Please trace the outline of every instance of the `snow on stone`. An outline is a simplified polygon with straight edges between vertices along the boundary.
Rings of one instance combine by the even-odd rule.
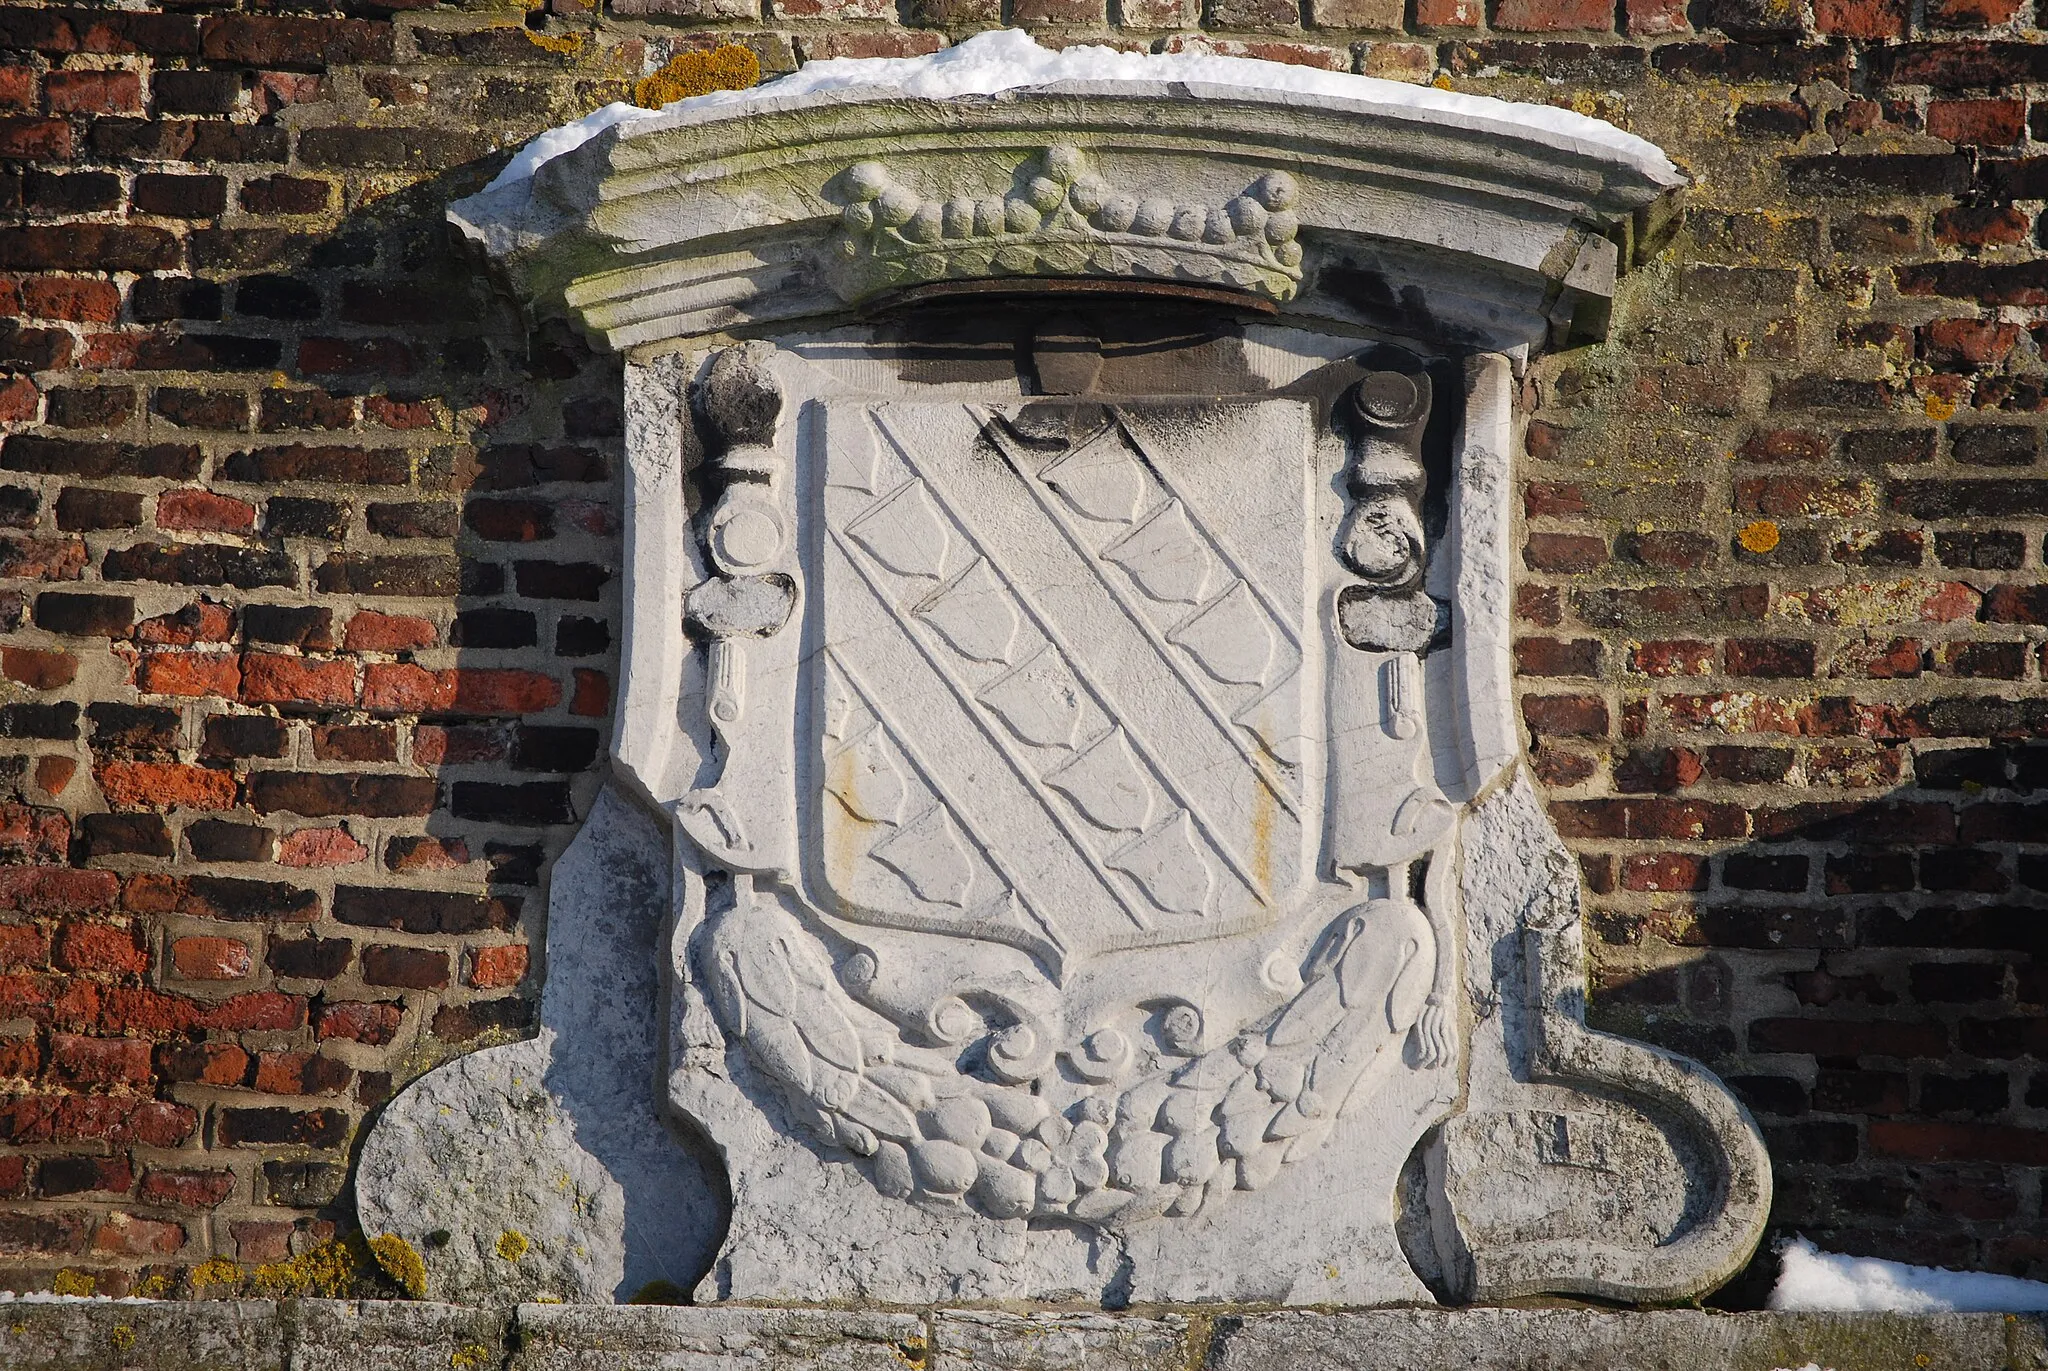
[[[1622,155],[1655,176],[1677,178],[1676,170],[1657,146],[1597,119],[1545,105],[1515,103],[1381,79],[1255,59],[1198,53],[1130,53],[1106,47],[1078,45],[1054,51],[1040,46],[1022,29],[987,31],[931,55],[911,58],[829,59],[807,62],[796,72],[747,90],[713,92],[674,102],[659,112],[616,103],[536,138],[485,188],[492,191],[532,176],[539,166],[619,123],[663,114],[733,109],[829,92],[857,91],[877,97],[949,98],[1066,82],[1175,81],[1324,96],[1456,116],[1522,135],[1533,129]]]
[[[1804,1238],[1788,1242],[1781,1250],[1782,1272],[1768,1303],[1772,1310],[1799,1312],[1869,1311],[1920,1314],[1951,1312],[2030,1312],[2048,1310],[2048,1283],[1980,1272],[1966,1272],[1826,1253]]]

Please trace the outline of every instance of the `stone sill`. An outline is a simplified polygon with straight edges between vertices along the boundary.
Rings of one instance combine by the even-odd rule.
[[[1310,1367],[1322,1371],[1792,1371],[1812,1365],[1834,1371],[2039,1371],[2048,1367],[2048,1327],[2036,1316],[1621,1312],[1572,1308],[1233,1313],[1197,1310],[1146,1317],[1086,1313],[1008,1314],[977,1310],[906,1312],[805,1309],[527,1305],[506,1311],[427,1303],[308,1301],[275,1302],[19,1301],[0,1309],[0,1365],[15,1371],[543,1371],[904,1371],[1272,1371]]]

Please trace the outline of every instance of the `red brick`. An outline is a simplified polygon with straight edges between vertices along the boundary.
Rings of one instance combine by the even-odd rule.
[[[153,617],[135,626],[133,635],[136,641],[155,646],[188,646],[229,641],[233,635],[233,614],[226,606],[202,600],[193,602],[169,614]],[[232,685],[226,693],[233,693]]]
[[[2019,142],[2025,131],[2025,101],[2016,99],[1970,99],[1966,100],[1930,100],[1925,113],[1927,133],[1935,137],[1961,145],[2006,146]]]
[[[0,910],[11,910],[34,915],[52,915],[84,913],[111,908],[119,895],[120,879],[114,872],[44,867],[0,866]]]
[[[1511,32],[1605,31],[1614,27],[1614,7],[1602,0],[1499,0],[1494,21],[1495,29]]]
[[[2007,246],[2025,241],[2032,230],[2029,215],[2014,205],[1959,205],[1938,211],[1933,219],[1933,231],[1937,242],[1952,246],[1982,247]]]
[[[150,1044],[134,1039],[105,1039],[57,1032],[51,1036],[49,1071],[52,1077],[69,1085],[86,1088],[146,1087],[152,1079]]]
[[[162,530],[247,533],[255,527],[255,507],[244,501],[202,490],[173,490],[160,495],[156,508],[156,524]]]
[[[472,860],[466,841],[460,838],[428,836],[415,837],[398,837],[391,839],[386,851],[386,866],[394,872],[415,872],[460,869]]]
[[[1484,21],[1484,7],[1479,0],[1416,0],[1416,26],[1423,28],[1477,28]]]
[[[604,672],[579,667],[573,673],[573,693],[569,707],[570,713],[582,717],[603,717],[610,712],[610,679]]]
[[[134,1144],[165,1148],[176,1147],[192,1136],[197,1127],[197,1114],[189,1107],[155,1100],[89,1095],[28,1096],[0,1103],[0,1140],[19,1145],[97,1141],[119,1147]]]
[[[139,945],[135,931],[103,923],[70,923],[61,930],[56,940],[53,959],[56,965],[66,970],[111,973],[139,973],[148,969],[148,953]]]
[[[140,113],[142,108],[140,78],[135,72],[119,70],[81,70],[77,71],[52,71],[45,76],[44,85],[49,112],[53,114],[109,114]]]
[[[1603,538],[1589,535],[1533,532],[1528,535],[1523,554],[1525,563],[1531,570],[1564,573],[1583,573],[1597,569],[1607,562],[1607,544]]]
[[[69,819],[60,811],[9,803],[0,802],[0,855],[15,861],[48,862],[64,860],[70,836]],[[0,892],[11,888],[16,868],[0,868]],[[28,879],[39,882],[41,873],[33,873]]]
[[[1523,716],[1532,734],[1556,736],[1605,737],[1609,730],[1609,716],[1605,702],[1594,696],[1570,695],[1524,696],[1522,702]]]
[[[439,638],[434,625],[426,619],[409,616],[391,615],[365,610],[357,613],[349,621],[345,635],[345,648],[350,651],[398,652],[433,646]]]
[[[1707,887],[1707,864],[1704,858],[1680,853],[1657,853],[1653,854],[1630,855],[1623,860],[1621,871],[1621,885],[1625,890],[1649,892],[1698,891]]]
[[[1624,0],[1624,29],[1630,36],[1657,36],[1686,32],[1689,28],[1684,0]]]
[[[162,1256],[176,1254],[185,1244],[186,1232],[183,1226],[175,1222],[150,1219],[116,1211],[107,1216],[94,1231],[92,1244],[95,1251],[124,1256]]]
[[[255,704],[353,705],[356,698],[354,665],[346,660],[328,660],[273,654],[248,653],[242,657],[240,695],[245,702]]]
[[[171,948],[173,965],[178,975],[187,979],[216,981],[242,979],[251,974],[252,954],[249,945],[240,939],[208,936],[189,936],[176,939]]]
[[[233,654],[216,653],[152,652],[143,654],[138,664],[136,675],[137,689],[145,693],[196,697],[233,698],[240,691],[240,659]]]
[[[234,1173],[225,1170],[163,1169],[152,1167],[146,1172],[137,1197],[147,1203],[187,1208],[208,1209],[218,1206],[232,1196],[236,1182]]]
[[[468,984],[480,989],[506,988],[517,985],[525,976],[528,966],[528,948],[520,943],[473,949]]]
[[[171,1044],[158,1049],[159,1068],[167,1080],[218,1086],[239,1086],[248,1077],[249,1056],[241,1047],[227,1043]]]
[[[547,710],[562,702],[561,684],[551,677],[522,669],[465,668],[431,671],[409,664],[373,664],[364,669],[363,703],[366,708],[415,713],[452,711],[491,714],[524,714]]]
[[[253,1088],[264,1093],[286,1095],[315,1095],[336,1093],[346,1088],[353,1074],[347,1065],[334,1058],[308,1052],[292,1051],[273,1051],[259,1053]]]
[[[2048,1165],[2048,1131],[1994,1124],[1957,1124],[1911,1121],[1872,1121],[1868,1131],[1870,1146],[1877,1155],[1923,1162],[1977,1162],[2029,1166]]]
[[[361,1042],[371,1046],[386,1046],[395,1039],[403,1017],[403,1008],[400,1004],[345,1001],[323,1005],[316,1016],[316,1032],[319,1040],[341,1039]]]
[[[21,282],[21,298],[23,311],[33,317],[88,323],[111,323],[118,317],[121,297],[118,287],[108,281],[62,277],[39,277]]]
[[[290,1256],[290,1240],[297,1230],[295,1223],[279,1221],[237,1220],[228,1225],[235,1244],[234,1255],[242,1263],[270,1263],[283,1261]]]
[[[78,660],[66,651],[8,646],[0,649],[0,670],[9,679],[39,690],[53,690],[69,684],[76,676]]]
[[[49,954],[49,936],[46,930],[35,924],[0,924],[0,968],[11,969],[41,966],[47,961]]]
[[[94,774],[108,803],[118,809],[168,809],[181,806],[194,809],[215,810],[230,808],[235,804],[236,782],[232,773],[176,763],[112,761],[96,765]]]
[[[1919,330],[1921,356],[1938,365],[1982,367],[2003,362],[2026,336],[2020,326],[1979,319],[1946,319],[1923,325]]]
[[[276,860],[282,865],[304,868],[344,866],[363,860],[368,856],[368,850],[341,828],[307,828],[298,830],[284,837],[279,844]]]

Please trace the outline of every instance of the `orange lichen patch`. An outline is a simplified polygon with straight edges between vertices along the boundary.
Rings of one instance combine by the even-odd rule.
[[[1754,554],[1765,554],[1775,549],[1782,540],[1778,524],[1769,520],[1757,520],[1746,525],[1737,533],[1737,540],[1744,549]]]
[[[759,59],[752,50],[736,44],[723,44],[710,50],[678,54],[656,72],[638,81],[634,88],[634,103],[645,108],[658,109],[671,102],[713,91],[747,89],[760,83],[761,71]]]

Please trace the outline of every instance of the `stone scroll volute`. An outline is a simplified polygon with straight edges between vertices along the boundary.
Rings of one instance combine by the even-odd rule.
[[[1737,1270],[1760,1233],[1770,1182],[1753,1123],[1698,1065],[1585,1030],[1573,878],[1522,774],[1505,688],[1512,374],[1530,349],[1566,338],[1616,260],[1603,230],[1675,181],[1659,158],[1486,119],[1234,89],[1110,82],[946,103],[880,93],[631,125],[454,212],[529,297],[627,352],[629,567],[617,761],[621,787],[671,826],[658,1096],[672,1123],[717,1152],[731,1216],[699,1300],[1390,1303],[1561,1291],[1661,1300],[1706,1290]],[[1391,170],[1392,148],[1434,150],[1434,173]],[[1577,1264],[1531,1233],[1581,1232]],[[372,1226],[410,1221],[368,1196]]]

